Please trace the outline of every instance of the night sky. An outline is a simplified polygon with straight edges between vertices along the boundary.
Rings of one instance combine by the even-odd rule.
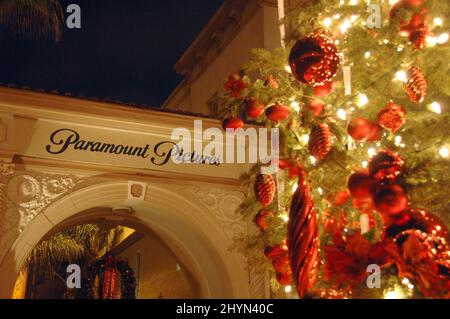
[[[11,83],[19,86],[27,86],[33,89],[56,90],[62,93],[69,92],[76,96],[78,95],[123,101],[127,103],[142,104],[158,107],[180,82],[181,77],[173,72],[173,66],[216,11],[224,0],[76,0],[62,0],[61,4],[65,12],[68,4],[75,3],[81,7],[81,29],[64,29],[61,42],[55,43],[49,40],[38,40],[15,35],[5,30],[0,29],[0,83],[6,84]]]

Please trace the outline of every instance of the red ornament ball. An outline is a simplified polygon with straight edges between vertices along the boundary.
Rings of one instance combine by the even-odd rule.
[[[313,94],[316,96],[325,96],[333,92],[335,88],[336,84],[336,82],[329,82],[321,86],[317,86],[313,88]]]
[[[407,75],[407,81],[404,85],[405,91],[411,101],[415,103],[421,103],[427,95],[427,80],[425,76],[421,70],[417,67],[413,66],[408,70]]]
[[[258,100],[256,99],[247,99],[245,105],[245,111],[247,116],[251,118],[258,118],[264,111],[265,105]]]
[[[271,204],[273,200],[275,193],[275,181],[272,175],[268,174],[259,174],[256,179],[254,186],[255,195],[257,199],[263,206],[267,206]]]
[[[278,273],[276,274],[276,278],[278,283],[283,286],[287,286],[287,285],[291,284],[292,280],[292,274],[288,272],[289,273]]]
[[[321,33],[314,33],[297,41],[293,48],[291,50],[289,57],[289,62],[292,72],[296,79],[308,85],[317,86],[323,86],[329,83],[336,74],[338,70],[340,62],[338,51],[333,41]]]
[[[228,118],[227,118],[223,121],[222,126],[224,130],[230,129],[234,130],[245,127],[244,126],[244,122],[240,119],[236,117],[232,116]]]
[[[307,105],[308,108],[311,112],[313,116],[319,116],[322,112],[324,108],[324,104],[321,102],[317,100],[311,100]]]
[[[355,140],[364,140],[368,138],[372,133],[373,129],[373,125],[368,119],[362,118],[354,118],[350,123],[347,129],[349,135]]]
[[[255,223],[259,228],[261,231],[265,231],[269,226],[267,219],[269,217],[273,216],[273,214],[271,211],[267,210],[261,210],[255,217]]]
[[[399,213],[407,208],[408,202],[405,192],[401,186],[396,184],[391,185],[383,186],[376,191],[373,197],[373,201],[376,209],[382,214],[390,215],[394,215]]]
[[[371,197],[375,187],[375,181],[374,179],[367,170],[362,170],[364,171],[359,171],[352,174],[349,179],[348,183],[348,187],[350,192],[354,198],[361,200],[366,199]]]
[[[402,175],[404,170],[404,163],[398,154],[389,150],[384,150],[379,152],[370,160],[369,165],[369,172],[375,179],[379,183],[384,183],[391,182],[395,181],[398,177]]]
[[[379,141],[381,138],[381,132],[382,128],[379,124],[375,123],[373,123],[372,126],[371,131],[367,138],[367,141]]]
[[[377,118],[378,120],[378,124],[382,127],[387,129],[394,133],[403,126],[406,122],[405,115],[406,117],[406,111],[403,107],[392,102],[389,102],[378,114]]]
[[[277,122],[282,121],[288,118],[290,114],[290,108],[287,106],[277,103],[275,105],[271,106],[267,109],[265,113],[267,118],[272,121]]]
[[[265,256],[266,256],[268,259],[273,260],[276,258],[281,257],[287,255],[288,251],[288,249],[287,245],[283,244],[279,244],[281,245],[270,246],[266,247],[264,251]]]

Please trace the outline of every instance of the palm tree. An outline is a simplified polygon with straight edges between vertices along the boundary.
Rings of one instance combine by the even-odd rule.
[[[61,39],[64,17],[63,11],[61,6],[59,0],[0,0],[0,25],[5,27],[16,33],[24,35],[30,35],[39,38],[52,38],[57,42]]]
[[[76,263],[82,265],[89,265],[101,255],[112,249],[116,244],[122,230],[121,226],[109,228],[99,224],[84,224],[61,231],[55,234],[51,237],[39,243],[32,251],[24,265],[22,271],[26,271],[31,279],[33,285],[37,279],[42,280],[60,278],[65,284],[65,280],[61,276],[65,274],[65,266],[70,263]]]

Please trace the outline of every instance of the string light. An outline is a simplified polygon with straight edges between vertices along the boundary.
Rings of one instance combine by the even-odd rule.
[[[321,187],[317,187],[319,188],[317,189],[319,194],[322,195],[323,195],[323,189]]]
[[[285,65],[285,69],[288,73],[292,73],[291,67],[289,65]]]
[[[441,106],[439,103],[434,101],[435,102],[433,102],[427,106],[428,109],[433,112],[439,114],[441,114],[442,111]]]
[[[389,0],[389,4],[392,5],[393,5],[399,1],[400,0]]]
[[[347,19],[341,24],[340,29],[341,33],[345,33],[351,26],[351,23],[349,19]]]
[[[311,156],[309,157],[311,164],[315,165],[317,161],[315,157],[313,156]]]
[[[433,22],[436,26],[440,26],[444,23],[443,22],[442,18],[438,17],[436,17],[437,18],[434,18]]]
[[[362,161],[362,163],[361,164],[363,168],[367,168],[368,166],[368,161]]]
[[[402,137],[400,136],[396,136],[394,140],[394,144],[397,146],[400,146],[401,145]]]
[[[283,222],[287,223],[289,220],[289,216],[286,214],[282,214],[281,216],[280,214],[280,218],[284,221]]]
[[[307,144],[309,141],[309,135],[305,134],[301,136],[301,140],[303,144]]]
[[[349,5],[354,6],[358,4],[358,0],[350,0],[349,3]]]
[[[447,42],[449,38],[449,34],[447,33],[443,33],[439,35],[437,39],[437,43],[442,44],[446,43]]]
[[[359,93],[356,99],[356,103],[358,107],[362,107],[366,105],[369,101],[367,96],[365,94]]]
[[[407,73],[405,71],[401,70],[395,73],[395,78],[400,81],[403,82],[407,82]]]
[[[350,22],[354,23],[358,18],[360,16],[356,15],[352,15],[350,18]]]
[[[366,52],[365,52],[364,56],[366,59],[370,58],[371,54],[372,53],[368,51]]]
[[[450,152],[448,148],[444,146],[442,146],[439,150],[439,155],[444,158],[449,158]]]
[[[330,27],[332,23],[332,19],[328,17],[324,19],[323,24],[324,26],[328,28]]]
[[[291,107],[298,113],[300,112],[300,106],[299,102],[296,101],[292,101],[291,103]]]
[[[337,112],[337,117],[342,120],[346,120],[347,119],[347,115],[345,110],[343,109],[338,109]]]
[[[376,150],[374,148],[370,148],[369,147],[368,152],[369,157],[374,157],[372,156],[376,155]]]
[[[336,20],[340,18],[340,14],[336,14],[332,17]]]
[[[294,192],[298,189],[298,185],[296,182],[292,187],[292,192]]]
[[[292,291],[292,287],[289,285],[284,288],[284,289],[286,293],[290,293]]]

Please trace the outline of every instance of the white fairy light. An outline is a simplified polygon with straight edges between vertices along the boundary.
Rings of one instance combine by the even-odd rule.
[[[350,5],[354,6],[358,4],[358,0],[349,0],[349,5]]]
[[[317,161],[315,157],[314,156],[310,156],[309,159],[311,163],[311,164],[315,165]]]
[[[401,70],[395,73],[395,78],[400,81],[403,82],[407,82],[407,73],[403,70]]]
[[[433,102],[426,107],[431,111],[435,113],[440,114],[442,113],[442,109],[440,104],[437,102],[435,101]]]
[[[321,187],[317,187],[319,188],[317,189],[319,194],[322,195],[323,193],[323,189]]]
[[[340,29],[341,33],[345,33],[351,26],[351,23],[349,19],[347,19],[341,24]]]
[[[284,288],[284,289],[286,293],[290,293],[292,291],[292,287],[289,285]]]
[[[400,0],[389,0],[389,4],[392,5],[393,5],[399,1]]]
[[[449,158],[450,152],[448,148],[444,146],[442,146],[439,150],[439,155],[444,158]]]
[[[368,166],[368,161],[362,161],[362,163],[361,164],[363,168],[367,168]]]
[[[443,33],[439,35],[437,39],[437,43],[442,44],[446,43],[447,42],[449,38],[449,34],[447,33]]]
[[[397,146],[400,146],[401,145],[402,137],[398,135],[399,136],[396,136],[394,140],[394,144]]]
[[[292,188],[292,192],[295,192],[298,188],[298,184],[296,183],[294,184],[293,184]]]
[[[352,15],[350,18],[350,22],[354,23],[358,18],[358,15]]]
[[[280,218],[284,221],[283,222],[287,223],[289,221],[289,217],[288,214],[282,214],[281,216],[280,214]]]
[[[337,117],[342,120],[346,120],[347,119],[347,115],[345,110],[343,109],[338,109],[337,112]]]
[[[368,50],[367,52],[365,52],[364,56],[366,59],[370,58],[371,54],[370,50],[369,52]]]
[[[285,69],[288,73],[292,73],[291,67],[289,65],[285,65],[284,69],[285,67]]]
[[[305,134],[301,136],[301,140],[303,144],[307,144],[309,141],[309,135]]]
[[[356,103],[358,107],[362,107],[366,105],[369,101],[368,97],[364,94],[363,93],[359,93],[356,100]]]
[[[434,18],[433,23],[437,26],[441,26],[443,23],[443,19],[439,17],[435,17],[437,18]]]
[[[340,18],[340,14],[336,14],[332,17],[336,20]]]
[[[384,292],[384,299],[402,299],[406,297],[402,290],[397,286],[394,287],[396,288],[390,289]]]
[[[298,113],[300,112],[300,106],[299,102],[296,101],[292,101],[291,103],[291,107]]]
[[[376,150],[374,148],[370,148],[369,147],[368,152],[369,157],[374,157],[372,156],[376,155]]]
[[[436,45],[438,40],[437,41],[437,37],[433,36],[427,36],[426,39],[426,44],[427,46],[432,47]]]
[[[330,27],[332,23],[332,19],[328,17],[323,20],[323,25],[328,28]]]

